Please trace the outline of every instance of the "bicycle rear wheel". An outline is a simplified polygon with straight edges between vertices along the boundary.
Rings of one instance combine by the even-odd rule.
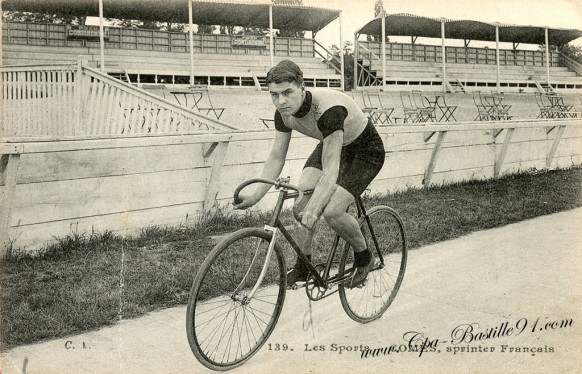
[[[338,286],[341,303],[348,316],[357,322],[364,323],[370,322],[380,317],[390,305],[394,299],[402,282],[406,266],[407,256],[406,240],[404,227],[402,221],[397,212],[387,206],[375,206],[367,212],[374,235],[374,238],[364,216],[359,219],[360,228],[372,253],[375,264],[373,269],[369,274],[364,287],[348,288],[342,284]],[[339,272],[340,276],[352,270],[353,264],[353,251],[350,245],[346,243],[340,259]],[[382,260],[377,253],[381,252]]]
[[[280,248],[276,245],[268,263],[264,279],[252,298],[247,298],[255,285],[266,261],[267,250],[273,234],[261,229],[252,228],[237,231],[218,243],[204,261],[194,279],[187,307],[187,335],[190,346],[196,358],[205,366],[214,370],[226,370],[239,366],[252,357],[266,341],[275,327],[283,305],[286,289],[286,274],[284,258]]]

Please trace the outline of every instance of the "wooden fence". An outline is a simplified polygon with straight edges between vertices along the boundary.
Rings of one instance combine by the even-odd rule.
[[[2,91],[1,110],[2,129],[0,136],[5,137],[40,136],[72,136],[110,134],[122,134],[126,135],[168,133],[188,133],[239,130],[234,126],[211,118],[128,84],[86,66],[80,62],[76,65],[62,66],[15,66],[1,67]]]
[[[88,234],[110,230],[122,235],[134,233],[147,226],[187,224],[218,207],[228,207],[235,186],[246,179],[260,174],[274,137],[274,130],[207,134],[128,134],[64,137],[16,137],[0,139],[0,190],[2,198],[0,209],[0,235],[4,251],[13,247],[32,249],[75,231]],[[487,179],[523,170],[565,167],[582,164],[582,119],[544,119],[533,120],[378,127],[387,149],[385,166],[370,186],[370,193],[385,193],[412,187],[421,187],[474,179]],[[294,134],[283,175],[289,175],[297,183],[299,172],[316,142]],[[272,206],[275,195],[271,192],[257,208],[266,210]]]
[[[75,77],[75,66],[59,66],[33,66],[25,68],[13,68],[5,67],[1,68],[2,82],[2,110],[1,114],[2,128],[0,135],[6,136],[47,135],[54,134],[55,136],[74,135],[76,114],[75,115],[76,100],[74,95]]]

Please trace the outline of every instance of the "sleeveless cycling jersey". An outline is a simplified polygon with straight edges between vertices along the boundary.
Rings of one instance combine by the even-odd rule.
[[[305,98],[301,107],[295,114],[287,116],[282,116],[277,110],[275,113],[275,127],[278,131],[289,132],[294,129],[305,135],[322,141],[328,135],[337,130],[344,130],[344,136],[343,146],[350,144],[361,134],[368,124],[368,118],[355,101],[351,99],[348,95],[336,90],[321,88],[310,88],[306,93]]]

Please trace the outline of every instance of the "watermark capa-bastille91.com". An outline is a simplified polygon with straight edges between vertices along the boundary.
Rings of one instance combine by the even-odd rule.
[[[573,318],[543,322],[539,317],[533,323],[526,318],[521,318],[513,323],[506,321],[496,326],[481,329],[479,323],[462,324],[455,327],[451,332],[451,340],[431,339],[422,332],[412,331],[407,332],[402,336],[406,344],[395,344],[378,348],[367,348],[361,351],[361,358],[368,358],[407,352],[418,353],[419,357],[426,353],[441,353],[441,348],[450,353],[494,352],[496,347],[471,346],[472,343],[488,341],[511,336],[518,336],[525,333],[534,334],[547,331],[569,328],[574,324]],[[500,352],[521,353],[554,353],[554,347],[543,346],[527,347],[517,347],[503,344],[498,347]],[[468,346],[459,346],[466,343]]]

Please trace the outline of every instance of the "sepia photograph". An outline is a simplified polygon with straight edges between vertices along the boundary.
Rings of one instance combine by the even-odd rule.
[[[230,372],[234,374],[473,373],[581,373],[582,365],[582,1],[571,0],[0,0],[0,374],[165,374]]]

